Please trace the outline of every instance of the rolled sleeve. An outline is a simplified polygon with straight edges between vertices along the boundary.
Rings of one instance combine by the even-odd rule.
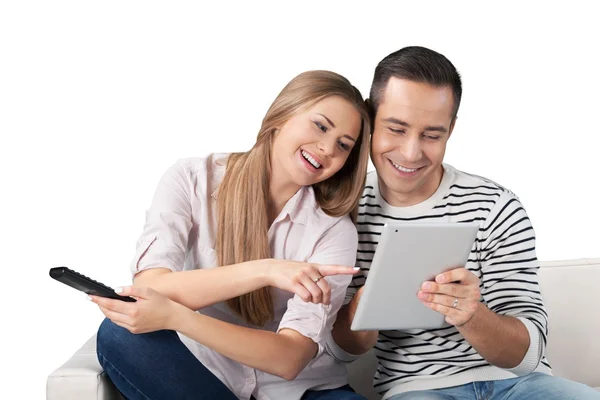
[[[292,329],[307,337],[311,338],[316,343],[325,343],[335,321],[338,312],[345,298],[346,290],[352,279],[351,275],[337,275],[324,278],[328,283],[331,289],[331,300],[330,305],[315,304],[303,301],[297,294],[287,302],[287,310],[284,314],[279,326],[278,331],[282,329]],[[349,218],[344,217],[328,230],[318,242],[313,253],[308,262],[321,264],[354,266],[358,240],[356,228]]]
[[[530,340],[529,348],[519,365],[515,367],[506,370],[513,373],[518,376],[524,376],[529,374],[537,368],[541,359],[543,351],[543,344],[540,332],[536,325],[526,318],[522,317],[517,318],[524,324],[528,331]]]
[[[350,363],[355,361],[361,357],[361,354],[353,354],[346,351],[339,346],[335,341],[331,333],[332,332],[327,332],[324,345],[325,351],[332,356],[337,360],[343,363]]]
[[[174,272],[183,270],[189,234],[192,227],[191,202],[192,184],[189,171],[181,160],[167,170],[161,179],[155,192],[151,206],[146,213],[146,220],[142,234],[137,242],[135,255],[130,266],[130,270],[134,275],[144,270],[158,267],[167,268]]]

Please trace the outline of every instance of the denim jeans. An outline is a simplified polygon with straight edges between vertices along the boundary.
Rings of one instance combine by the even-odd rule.
[[[181,341],[176,332],[166,330],[136,335],[106,319],[100,325],[97,337],[97,356],[102,367],[120,392],[129,400],[152,399],[237,400],[236,396],[191,353]],[[308,391],[303,396],[302,400],[327,400],[332,399],[355,400],[364,400],[365,398],[357,394],[348,385],[334,390]]]
[[[431,390],[406,392],[392,396],[389,400],[519,400],[523,399],[530,400],[587,400],[600,399],[600,392],[585,385],[557,377],[540,373],[534,373],[526,376],[511,379],[491,381],[476,382],[454,387]]]

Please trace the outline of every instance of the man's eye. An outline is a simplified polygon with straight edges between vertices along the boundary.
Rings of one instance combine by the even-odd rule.
[[[440,138],[440,136],[437,136],[425,135],[426,138],[432,140],[439,140]]]
[[[327,127],[318,122],[315,122],[315,124],[318,128],[319,129],[323,132],[327,132]]]

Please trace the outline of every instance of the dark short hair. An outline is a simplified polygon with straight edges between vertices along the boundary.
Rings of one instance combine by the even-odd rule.
[[[385,57],[376,67],[370,93],[369,102],[373,118],[375,116],[390,78],[395,77],[421,83],[426,83],[436,87],[445,86],[450,86],[453,92],[454,101],[453,120],[456,116],[460,105],[462,90],[461,76],[452,63],[443,55],[427,48],[416,46],[403,48]]]

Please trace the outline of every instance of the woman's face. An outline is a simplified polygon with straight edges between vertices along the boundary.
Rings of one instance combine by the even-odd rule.
[[[293,183],[300,186],[308,186],[325,180],[332,176],[342,168],[359,137],[361,126],[361,116],[352,104],[339,96],[332,96],[324,99],[308,109],[298,112],[281,127],[275,135],[271,151],[272,167],[276,175],[284,179],[288,178]]]

